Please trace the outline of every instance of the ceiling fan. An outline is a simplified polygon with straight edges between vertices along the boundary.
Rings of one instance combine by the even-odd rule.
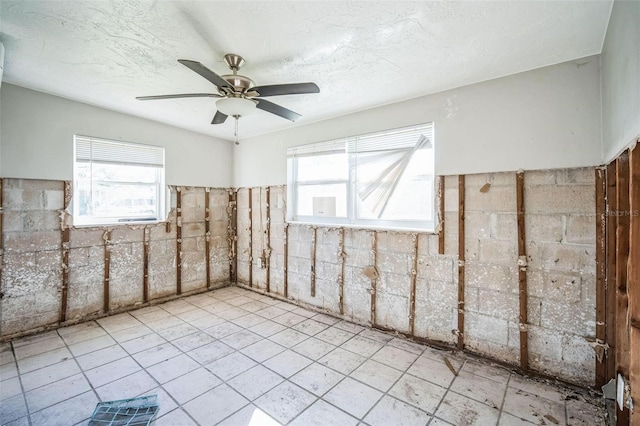
[[[299,119],[302,115],[264,99],[264,97],[299,94],[319,93],[319,87],[314,83],[298,83],[255,86],[253,80],[237,73],[246,62],[241,56],[234,54],[228,54],[223,57],[233,74],[219,76],[199,62],[180,59],[179,62],[206,79],[216,86],[218,93],[193,93],[136,97],[140,100],[151,100],[198,97],[220,98],[216,103],[217,111],[213,118],[211,124],[220,124],[225,122],[228,116],[236,118],[249,114],[257,108],[292,121]]]

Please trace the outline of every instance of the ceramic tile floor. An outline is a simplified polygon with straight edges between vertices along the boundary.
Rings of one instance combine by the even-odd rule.
[[[312,425],[442,425],[595,424],[602,421],[601,411],[588,394],[535,381],[472,358],[444,352],[235,287],[222,289],[0,344],[0,423],[10,425],[66,425],[86,424],[97,402],[157,393],[160,409],[155,425]],[[455,369],[456,377],[444,362],[445,355]]]

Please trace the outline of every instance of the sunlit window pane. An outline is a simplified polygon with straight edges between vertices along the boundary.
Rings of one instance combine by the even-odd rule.
[[[347,217],[347,183],[340,184],[301,185],[297,187],[297,215],[302,216],[331,217],[339,217],[343,218]]]
[[[321,155],[317,155],[297,158],[297,180],[300,182],[309,182],[323,180],[344,180],[348,179],[348,157],[346,153],[338,153],[340,154]]]

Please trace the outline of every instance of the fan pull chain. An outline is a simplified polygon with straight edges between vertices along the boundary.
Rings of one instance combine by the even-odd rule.
[[[235,120],[235,130],[234,134],[236,141],[235,139],[235,144],[238,145],[239,145],[238,136],[238,122],[239,116],[235,115],[237,116],[234,116]]]

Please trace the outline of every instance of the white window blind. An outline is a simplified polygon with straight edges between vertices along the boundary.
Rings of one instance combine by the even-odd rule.
[[[164,148],[160,147],[100,139],[82,136],[75,136],[75,145],[76,162],[92,162],[112,164],[139,166],[164,167]]]
[[[291,147],[287,149],[287,157],[289,158],[318,155],[325,155],[335,153],[344,153],[347,141],[346,138],[321,142]]]
[[[347,152],[352,153],[359,153],[383,151],[390,151],[402,149],[416,148],[418,141],[428,140],[426,144],[422,143],[417,149],[425,148],[432,144],[433,138],[433,123],[429,123],[423,125],[406,128],[397,129],[349,138],[347,144]]]

